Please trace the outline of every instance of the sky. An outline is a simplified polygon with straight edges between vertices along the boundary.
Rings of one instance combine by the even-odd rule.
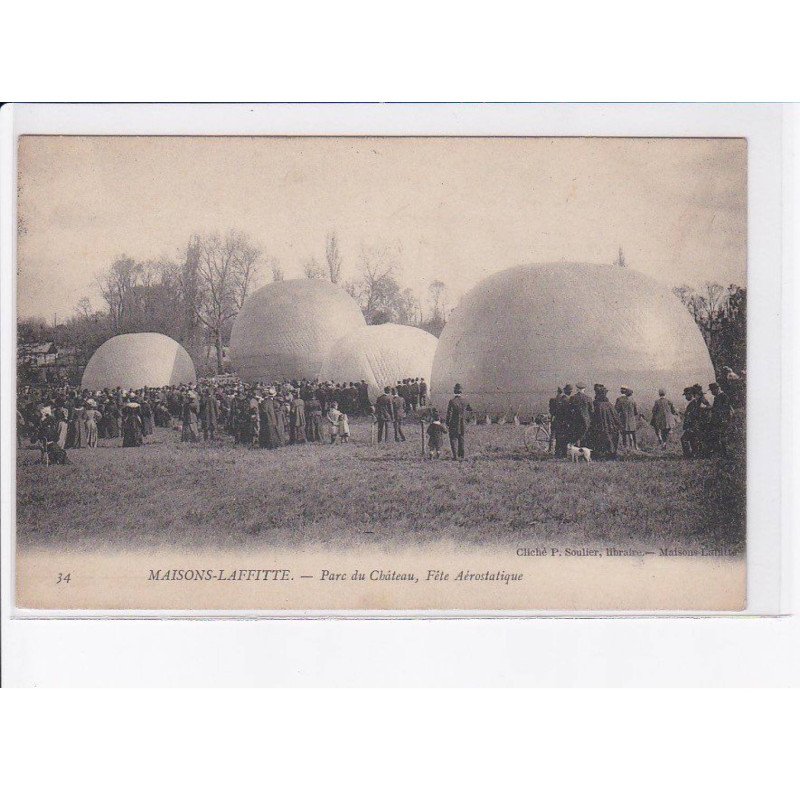
[[[621,245],[628,266],[668,284],[746,283],[747,155],[744,139],[267,137],[95,137],[25,136],[19,142],[18,315],[66,318],[85,295],[99,311],[103,306],[94,278],[122,254],[143,261],[165,257],[178,260],[192,234],[240,229],[283,268],[286,278],[301,277],[303,264],[312,257],[324,264],[326,233],[338,233],[345,280],[354,277],[361,249],[384,245],[402,248],[400,281],[424,300],[431,281],[442,280],[452,302],[489,274],[518,265],[552,261],[612,263]],[[269,269],[263,267],[260,284],[270,279]]]

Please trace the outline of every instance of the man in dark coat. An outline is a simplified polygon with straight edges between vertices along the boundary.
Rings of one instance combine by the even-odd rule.
[[[569,442],[578,446],[583,446],[583,442],[588,432],[591,422],[592,406],[592,402],[584,392],[585,388],[585,384],[577,382],[576,386],[577,392],[570,400],[571,431],[570,432]]]
[[[595,457],[601,459],[616,458],[616,445],[622,425],[618,413],[607,397],[607,389],[599,383],[595,388],[595,398],[592,409],[591,421],[587,439]]]
[[[410,397],[407,379],[401,380],[403,381],[398,380],[396,385],[393,389],[392,395],[396,395],[403,399],[404,403],[404,407],[410,408]]]
[[[312,395],[310,399],[306,402],[306,437],[309,442],[318,442],[322,441],[322,407],[318,399]]]
[[[281,444],[281,438],[278,431],[277,419],[273,399],[276,391],[272,388],[268,391],[268,395],[262,399],[259,405],[260,413],[260,446],[273,449]]]
[[[563,389],[563,392],[558,403],[555,408],[555,416],[554,423],[556,436],[555,453],[556,457],[566,457],[567,453],[567,445],[571,439],[573,426],[572,419],[572,396],[573,388],[571,384],[566,384]]]
[[[384,440],[388,442],[389,428],[388,429],[389,422],[394,420],[394,408],[390,392],[392,392],[388,386],[384,388],[384,393],[377,398],[375,405],[375,414],[377,419],[378,431],[378,444]]]
[[[454,388],[454,396],[448,403],[446,418],[446,425],[448,429],[453,460],[463,460],[465,451],[465,441],[466,415],[469,407],[462,396],[462,386],[457,383]]]
[[[686,387],[683,393],[687,403],[683,418],[683,432],[681,438],[681,443],[684,456],[688,458],[694,458],[700,454],[699,432],[700,418],[700,400],[695,394],[693,387]]]
[[[395,442],[406,441],[402,427],[402,423],[406,413],[406,400],[399,392],[396,387],[391,393],[391,399],[394,412],[394,434]]]
[[[370,412],[371,405],[369,394],[369,385],[363,378],[357,386],[359,408],[360,412],[365,414]]]
[[[415,379],[409,383],[409,401],[411,409],[416,411],[420,403],[420,388],[417,379]]]
[[[421,378],[419,382],[419,400],[420,406],[426,406],[428,397],[428,387],[426,382],[424,378]]]
[[[717,452],[724,456],[728,456],[727,443],[728,428],[733,414],[732,405],[728,394],[723,391],[717,383],[709,383],[709,388],[714,398],[711,410],[710,429],[710,448],[712,452]]]

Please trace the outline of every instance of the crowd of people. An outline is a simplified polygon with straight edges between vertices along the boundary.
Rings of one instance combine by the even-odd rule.
[[[159,427],[175,426],[180,429],[182,441],[215,440],[224,433],[231,435],[238,444],[269,448],[312,442],[346,443],[350,437],[349,419],[351,415],[370,415],[376,423],[379,413],[370,401],[368,384],[364,381],[341,383],[302,380],[246,384],[231,376],[220,376],[188,385],[133,389],[114,388],[94,391],[72,387],[50,388],[21,387],[17,405],[18,444],[24,436],[39,444],[48,463],[67,463],[67,450],[96,447],[99,439],[121,439],[122,447],[138,447]],[[415,411],[427,403],[427,385],[423,378],[402,378],[388,392],[393,401],[391,416],[397,441],[405,441],[401,422],[407,411]]]
[[[633,396],[633,390],[624,386],[620,387],[620,395],[613,404],[609,399],[607,387],[595,383],[593,400],[586,393],[586,385],[578,382],[574,387],[570,384],[557,388],[556,396],[550,400],[551,446],[557,456],[566,457],[568,445],[588,447],[597,459],[615,458],[621,449],[637,451],[639,447],[637,436],[640,420],[646,420]],[[682,429],[680,440],[684,457],[693,458],[716,454],[726,456],[728,430],[733,414],[733,407],[729,396],[715,381],[708,386],[713,399],[710,403],[700,383],[685,388],[683,394],[688,404],[681,418],[664,389],[660,389],[652,408],[649,423],[654,430],[660,447],[665,450],[673,433],[680,425]]]
[[[410,413],[426,425],[429,458],[440,458],[447,435],[453,460],[464,459],[466,426],[475,416],[457,383],[443,419],[428,403],[428,387],[422,378],[405,378],[385,387],[373,404],[366,381],[339,383],[302,380],[246,384],[231,376],[219,376],[188,385],[155,388],[86,390],[73,387],[51,388],[22,387],[17,401],[18,443],[25,436],[38,444],[47,463],[66,463],[69,449],[96,448],[100,439],[120,439],[123,447],[140,447],[157,427],[178,428],[183,442],[214,441],[226,433],[242,446],[272,449],[286,445],[322,442],[337,444],[350,441],[350,416],[359,415],[369,418],[371,442],[406,441],[404,422]],[[639,425],[647,421],[630,388],[623,386],[612,404],[605,386],[595,383],[593,399],[582,382],[558,388],[549,405],[550,441],[548,450],[557,457],[566,457],[568,445],[591,448],[595,459],[613,459],[622,451],[637,451]],[[728,454],[727,435],[734,408],[728,395],[717,383],[710,383],[711,402],[699,383],[683,390],[687,406],[681,415],[662,388],[653,404],[649,421],[663,450],[679,427],[683,454],[688,458]]]

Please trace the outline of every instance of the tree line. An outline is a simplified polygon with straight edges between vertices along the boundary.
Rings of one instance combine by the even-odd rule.
[[[745,373],[746,367],[747,292],[746,288],[733,284],[726,286],[711,282],[707,282],[698,289],[687,285],[676,287],[673,291],[693,317],[704,338],[717,376],[721,376],[728,368],[739,374]]]
[[[115,335],[145,331],[163,333],[178,341],[196,356],[201,348],[214,351],[217,372],[223,372],[223,356],[236,315],[261,278],[274,281],[284,280],[285,273],[277,258],[265,254],[245,233],[233,229],[224,234],[193,234],[179,258],[141,261],[123,254],[95,279],[104,307],[95,310],[87,296],[82,298],[69,319],[51,323],[38,316],[18,320],[19,343],[53,341],[59,346],[75,346],[87,358],[105,341]],[[401,284],[403,247],[384,244],[361,248],[351,277],[346,280],[337,234],[327,234],[322,261],[312,255],[301,264],[306,278],[325,280],[341,285],[358,303],[369,325],[390,322],[421,327],[438,336],[447,317],[447,288],[441,280],[431,283],[425,302]]]
[[[223,372],[223,356],[236,315],[261,278],[274,281],[285,280],[284,270],[276,257],[265,255],[247,234],[233,229],[224,234],[194,234],[178,258],[140,261],[123,254],[95,279],[105,307],[95,310],[87,297],[82,298],[71,317],[59,324],[35,317],[18,320],[19,343],[53,341],[56,345],[76,347],[87,358],[107,339],[119,334],[146,331],[162,333],[180,342],[195,358],[202,349],[214,352],[217,372]],[[358,302],[368,324],[395,323],[416,326],[438,336],[445,325],[452,300],[443,281],[432,281],[423,299],[402,284],[403,247],[399,244],[362,245],[348,279],[336,232],[328,233],[319,259],[312,254],[301,263],[306,278],[325,280],[341,286]],[[673,290],[695,320],[703,336],[718,376],[726,366],[740,373],[746,368],[746,289],[736,285],[723,286],[709,281],[698,288],[682,285]],[[618,262],[625,265],[621,249]]]

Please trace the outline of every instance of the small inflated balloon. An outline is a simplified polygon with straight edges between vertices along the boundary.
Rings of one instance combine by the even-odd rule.
[[[190,356],[178,342],[162,334],[149,332],[118,335],[106,341],[93,355],[89,361],[82,377],[81,388],[97,390],[105,388],[124,387],[134,388],[163,386],[194,382],[196,378],[195,368]]]

